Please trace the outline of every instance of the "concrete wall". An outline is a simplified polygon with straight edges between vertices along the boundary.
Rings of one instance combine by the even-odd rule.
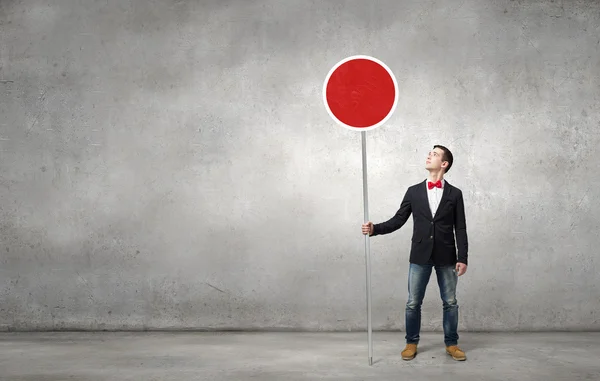
[[[375,223],[394,215],[407,187],[425,178],[424,157],[434,143],[448,145],[456,161],[446,180],[464,191],[470,247],[470,268],[459,283],[460,329],[465,330],[600,329],[600,266],[598,145],[600,141],[600,5],[594,1],[284,1],[2,1],[0,5],[0,324],[2,330],[72,329],[271,329],[354,330],[366,328],[365,274],[360,134],[336,126],[325,111],[321,91],[326,74],[338,60],[357,53],[375,56],[390,66],[399,81],[400,97],[396,112],[386,125],[367,134],[370,216]],[[373,329],[403,329],[411,219],[399,232],[371,240]],[[436,278],[432,276],[423,308],[423,330],[441,330],[442,313]]]

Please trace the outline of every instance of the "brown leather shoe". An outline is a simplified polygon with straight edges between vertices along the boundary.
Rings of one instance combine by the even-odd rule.
[[[417,345],[415,344],[406,344],[406,348],[402,351],[401,355],[403,360],[412,360],[416,356],[417,350]]]
[[[446,349],[447,354],[451,355],[454,360],[458,361],[462,361],[466,360],[466,356],[465,354],[458,346],[454,345],[455,346],[447,346]]]

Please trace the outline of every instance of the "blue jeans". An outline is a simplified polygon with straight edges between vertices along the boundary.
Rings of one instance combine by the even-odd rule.
[[[435,267],[441,297],[443,305],[443,318],[444,340],[446,346],[457,345],[459,337],[457,332],[458,320],[458,306],[456,296],[456,288],[458,279],[458,275],[455,271],[455,266],[445,266],[419,265],[411,263],[409,268],[408,283],[409,296],[406,305],[406,343],[418,344],[420,338],[421,318],[421,308],[425,293],[431,274],[433,268]]]

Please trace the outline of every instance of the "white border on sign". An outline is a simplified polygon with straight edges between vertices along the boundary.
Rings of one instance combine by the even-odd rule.
[[[331,68],[326,77],[323,86],[322,94],[325,107],[328,113],[333,120],[341,126],[354,131],[369,131],[381,126],[392,116],[397,106],[399,93],[397,81],[391,69],[382,61],[373,57],[365,55],[355,55],[346,58],[340,61]],[[370,60],[379,64],[386,70],[391,77],[394,85],[394,102],[389,112],[381,121],[374,125],[367,127],[356,127],[348,125],[339,120],[332,112],[328,104],[326,95],[327,85],[330,78],[335,70],[344,63],[355,59],[365,59]]]

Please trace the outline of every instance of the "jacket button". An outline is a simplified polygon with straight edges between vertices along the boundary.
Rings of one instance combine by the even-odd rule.
[[[432,220],[431,225],[433,225],[434,224]]]
[[[430,236],[430,239],[433,239],[433,236]]]

